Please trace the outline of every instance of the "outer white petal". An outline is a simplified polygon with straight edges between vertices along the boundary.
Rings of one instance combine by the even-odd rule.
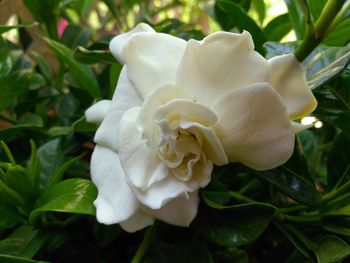
[[[144,212],[141,210],[137,210],[130,218],[125,221],[121,222],[120,221],[120,225],[125,231],[130,232],[134,232],[142,229],[154,223],[154,218],[150,213]]]
[[[119,155],[107,148],[97,145],[94,150],[91,161],[91,171],[92,179],[98,190],[98,196],[94,203],[97,210],[97,220],[102,223],[109,224],[118,223],[127,219],[135,213],[138,209],[139,204],[134,194],[126,182],[125,175],[119,161]]]
[[[119,123],[125,111],[133,107],[141,105],[142,101],[136,92],[133,86],[130,82],[127,77],[126,69],[124,66],[120,74],[115,94],[114,95],[111,104],[107,113],[103,121],[97,131],[94,138],[95,142],[99,144],[110,148],[117,152],[119,147],[119,132],[120,130]]]
[[[187,43],[183,40],[166,34],[146,32],[133,35],[123,49],[123,55],[127,68],[128,76],[132,83],[134,84],[142,98],[146,98],[152,91],[154,89],[164,84],[170,83],[174,83],[178,66],[183,55]]]
[[[150,214],[159,219],[170,224],[175,225],[188,227],[195,217],[197,213],[198,209],[199,199],[198,194],[198,190],[193,192],[188,194],[189,195],[184,197],[182,196],[174,199],[169,202],[163,207],[157,210],[148,210]]]
[[[121,163],[129,183],[140,202],[152,209],[158,209],[162,207],[172,199],[181,196],[186,196],[188,192],[192,192],[208,184],[210,180],[213,166],[211,162],[207,162],[201,165],[201,169],[194,172],[198,176],[193,176],[193,180],[186,182],[179,181],[175,176],[169,174],[169,170],[161,162],[155,151],[147,147],[145,142],[141,137],[141,133],[136,126],[136,120],[139,109],[137,107],[131,109],[124,114],[121,123],[121,130],[120,137],[123,142],[121,145],[120,152]]]
[[[286,55],[277,56],[272,58],[268,61],[270,66],[269,75],[269,82],[276,90],[282,98],[287,108],[288,115],[294,119],[300,118],[309,114],[316,108],[317,102],[307,84],[304,70],[301,64],[298,62],[293,54],[288,54]]]
[[[111,102],[110,100],[101,100],[87,109],[85,112],[85,114],[87,122],[96,123],[94,124],[99,124],[102,122],[106,115],[110,106]]]
[[[295,134],[287,114],[285,106],[281,98],[268,83],[259,83],[234,90],[221,99],[215,109],[216,113],[220,117],[217,131],[224,147],[226,153],[230,161],[238,161],[248,166],[258,170],[270,169],[282,164],[290,157],[293,151]]]
[[[253,42],[250,34],[246,31],[241,34],[222,32],[212,34],[200,42],[193,40],[189,41],[178,71],[177,85],[183,88],[187,94],[188,98],[209,106],[215,104],[216,100],[231,90],[246,85],[258,82],[266,82],[268,78],[268,66],[267,62],[259,53],[255,52]]]
[[[123,49],[124,47],[128,42],[132,35],[134,35],[141,32],[154,32],[154,29],[148,25],[144,23],[139,23],[135,28],[130,31],[126,33],[121,34],[117,36],[112,39],[109,45],[109,48],[114,57],[116,57],[119,61],[123,63],[124,61],[122,54]]]

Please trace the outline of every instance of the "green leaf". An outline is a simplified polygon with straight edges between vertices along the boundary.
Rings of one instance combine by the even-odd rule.
[[[31,22],[29,23],[25,23],[14,25],[0,25],[0,34],[2,34],[10,30],[20,28],[28,28],[33,27],[38,25],[38,23],[36,22]]]
[[[251,243],[255,240],[262,234],[269,224],[275,212],[274,207],[264,203],[249,203],[251,204],[234,205],[225,207],[220,205],[216,206],[220,209],[203,209],[197,217],[196,225],[199,233],[207,239],[216,244],[222,246],[239,246]],[[211,201],[212,196],[203,191],[204,200],[212,206],[213,206],[213,201]]]
[[[103,0],[103,1],[107,6],[112,14],[115,18],[118,18],[119,16],[120,15],[116,5],[114,1],[112,0]]]
[[[58,15],[59,13],[58,6],[61,1],[62,0],[48,0],[44,1],[38,0],[23,0],[23,2],[28,9],[30,10],[31,14],[35,17],[38,22],[43,23],[44,23],[48,32],[50,37],[54,39],[57,39],[57,25]]]
[[[63,181],[59,183],[53,187],[42,196],[38,201],[39,207],[32,211],[29,218],[30,222],[34,223],[42,213],[49,212],[54,212],[69,213],[91,215],[95,215],[95,208],[93,202],[96,198],[97,192],[95,187],[90,180],[74,178]]]
[[[90,123],[87,122],[85,117],[84,116],[82,117],[73,123],[72,127],[75,133],[76,132],[83,132],[81,133],[88,132],[95,132],[97,128],[96,124]]]
[[[25,90],[28,87],[29,77],[27,73],[17,71],[17,72],[11,74],[0,78],[0,110],[2,110],[12,106],[16,105],[18,100],[21,95]]]
[[[183,262],[183,263],[187,262],[210,263],[214,263],[214,262],[208,249],[203,242],[194,242],[175,244],[168,244],[156,242],[150,247],[144,262],[150,263],[174,263]]]
[[[312,0],[307,0],[308,6],[314,21],[316,21],[319,16],[321,13],[324,7],[327,0],[320,0],[316,1]]]
[[[38,154],[40,161],[41,166],[40,179],[40,189],[43,191],[46,187],[48,183],[51,179],[53,175],[60,167],[63,161],[63,153],[60,140],[59,139],[55,139],[51,141],[50,141],[42,146],[38,149]]]
[[[295,200],[301,203],[314,207],[318,207],[320,204],[320,195],[313,184],[305,178],[303,174],[299,174],[284,166],[279,167],[274,169],[261,172],[256,172],[255,175],[260,179],[267,182],[273,186],[278,190],[283,193]]]
[[[336,263],[344,261],[342,260],[344,259],[350,255],[350,246],[344,241],[338,237],[332,235],[328,235],[321,238],[316,242],[317,246],[317,248],[315,252],[317,257],[318,263]]]
[[[288,14],[283,14],[279,16],[278,16],[269,22],[265,28],[264,29],[264,33],[269,41],[279,41],[286,35],[291,31],[292,27],[289,19]]]
[[[224,30],[228,31],[235,27],[242,31],[242,30],[246,30],[250,32],[253,38],[254,44],[255,44],[255,48],[259,53],[263,54],[264,52],[263,45],[266,40],[264,34],[260,28],[255,22],[254,20],[250,18],[240,6],[230,1],[226,0],[217,0],[214,7],[216,19]]]
[[[12,68],[13,64],[12,59],[10,55],[10,50],[8,46],[7,42],[1,35],[0,38],[0,78],[1,78],[8,75],[10,72]]]
[[[327,168],[327,176],[328,186],[331,190],[334,186],[336,188],[342,185],[349,179],[350,173],[350,138],[343,133],[338,134],[333,143],[328,155]]]
[[[60,40],[60,42],[69,48],[73,50],[79,46],[86,46],[88,43],[90,35],[90,31],[88,28],[70,24],[66,27]]]
[[[30,259],[23,257],[19,257],[7,255],[0,254],[0,263],[48,263],[50,262],[43,261],[39,261]]]
[[[249,257],[247,253],[243,250],[238,249],[234,247],[229,247],[224,251],[220,251],[216,253],[215,258],[216,259],[215,262],[220,263],[233,263],[231,262],[238,263],[249,263]]]
[[[89,50],[79,46],[77,48],[74,53],[74,58],[81,63],[86,64],[93,64],[102,62],[109,63],[117,63],[116,59],[115,59],[109,51],[97,50]]]
[[[6,202],[4,198],[0,194],[0,198],[2,198],[2,200],[0,203],[0,215],[1,213],[0,221],[0,235],[2,234],[3,230],[5,230],[14,226],[21,223],[24,223],[24,219],[19,213],[14,206]]]
[[[93,98],[101,98],[101,92],[98,84],[96,79],[89,68],[84,65],[82,65],[73,59],[73,54],[71,50],[65,46],[60,43],[48,38],[44,38],[45,41],[56,51],[59,56],[67,66],[71,72],[82,88],[87,90]]]
[[[31,258],[37,253],[44,243],[44,238],[40,235],[38,230],[34,230],[33,227],[23,225],[18,228],[8,237],[0,241],[0,254],[10,255],[15,256],[22,257]]]
[[[264,21],[266,14],[266,10],[265,1],[263,0],[252,0],[252,3],[258,15],[260,24],[262,24]]]
[[[289,18],[296,34],[296,36],[298,40],[302,40],[304,36],[305,30],[305,17],[303,13],[303,11],[298,4],[297,1],[289,0],[284,0],[285,4],[287,5]]]
[[[348,19],[343,20],[337,27],[333,29],[323,42],[325,45],[334,46],[345,46],[350,40],[350,18],[346,18]],[[313,1],[316,2],[318,1]]]

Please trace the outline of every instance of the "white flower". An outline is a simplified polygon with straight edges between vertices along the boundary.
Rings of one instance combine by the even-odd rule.
[[[157,33],[146,24],[140,24],[134,30],[116,37],[110,42],[110,50],[117,59],[124,64],[112,101],[102,100],[86,111],[87,121],[101,124],[95,135],[96,146],[91,161],[92,179],[98,189],[98,196],[95,202],[98,221],[106,224],[119,223],[126,231],[135,231],[153,223],[156,218],[174,225],[188,226],[196,215],[199,201],[197,190],[210,182],[213,165],[221,165],[231,162],[239,162],[258,170],[273,168],[285,162],[293,152],[295,132],[291,120],[307,115],[316,107],[316,101],[307,86],[303,69],[293,55],[285,55],[266,60],[255,51],[251,36],[247,31],[240,34],[221,32],[212,34],[201,41],[187,41],[165,34]]]

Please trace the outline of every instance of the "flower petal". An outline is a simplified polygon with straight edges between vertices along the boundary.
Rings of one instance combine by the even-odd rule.
[[[170,83],[174,83],[178,66],[185,50],[186,43],[184,40],[162,33],[156,33],[146,32],[133,35],[123,49],[123,55],[127,68],[128,76],[132,83],[134,84],[142,98],[146,98],[152,91],[154,89],[164,84]]]
[[[85,112],[85,114],[87,122],[98,124],[101,124],[107,113],[110,106],[111,102],[110,100],[101,100],[87,109]]]
[[[312,112],[317,106],[317,102],[307,84],[304,70],[301,64],[298,62],[293,54],[283,55],[274,57],[269,60],[269,82],[276,90],[282,98],[286,106],[289,117],[295,119],[305,116]]]
[[[141,137],[141,133],[136,126],[136,119],[140,109],[141,108],[135,107],[126,112],[123,116],[120,126],[121,128],[120,137],[123,142],[120,148],[120,157],[122,166],[124,170],[130,186],[136,195],[139,201],[148,207],[155,209],[159,209],[172,199],[181,196],[186,196],[188,192],[196,191],[199,187],[203,187],[209,183],[213,166],[209,160],[202,164],[198,167],[194,167],[194,172],[193,179],[187,182],[183,182],[179,180],[174,176],[170,174],[168,169],[160,160],[157,155],[155,150],[147,147],[146,142]]]
[[[234,90],[221,99],[218,104],[214,109],[217,114],[220,118],[217,129],[221,142],[230,161],[237,161],[258,170],[271,169],[287,161],[293,152],[295,135],[286,111],[286,109],[281,98],[268,83],[259,83]]]
[[[94,150],[91,160],[91,171],[92,179],[98,190],[98,196],[94,203],[97,210],[97,220],[102,223],[109,224],[118,223],[127,219],[135,213],[138,209],[139,204],[135,196],[126,182],[125,175],[119,161],[119,155],[107,148],[97,145]]]
[[[165,205],[161,208],[157,210],[149,210],[149,213],[158,219],[170,224],[180,226],[188,227],[193,220],[197,214],[199,201],[198,192],[199,191],[195,191],[188,194],[188,196],[181,196],[172,200]]]
[[[118,152],[119,144],[119,132],[120,130],[119,123],[125,111],[135,106],[138,106],[142,104],[142,102],[135,89],[128,79],[125,66],[124,66],[120,74],[115,94],[114,95],[111,104],[107,113],[105,117],[97,131],[94,138],[95,142],[99,144],[112,149],[116,152]]]
[[[118,59],[120,62],[124,63],[124,61],[122,53],[124,47],[128,42],[131,37],[132,36],[138,33],[145,32],[154,32],[154,29],[147,24],[143,23],[139,23],[135,28],[130,31],[126,33],[121,34],[117,36],[112,39],[109,45],[109,48],[114,57]]]
[[[211,127],[213,125],[217,122],[217,116],[212,110],[198,103],[182,99],[174,99],[167,103],[158,107],[154,115],[154,121],[161,126],[164,119],[171,120],[175,117],[179,119],[179,127],[192,132],[201,142],[202,149],[208,158],[216,164],[219,165],[227,164],[227,158],[222,146],[214,131]]]
[[[147,188],[152,184],[166,177],[168,173],[166,166],[161,162],[155,150],[148,147],[145,142],[141,137],[141,133],[136,126],[136,119],[140,109],[138,106],[129,110],[124,114],[120,124],[120,140],[123,142],[120,146],[120,156],[122,165],[129,181],[134,187],[147,191]]]
[[[200,42],[194,40],[190,40],[187,45],[186,51],[180,64],[176,84],[184,90],[187,94],[188,98],[209,106],[215,104],[216,98],[219,98],[231,90],[237,88],[250,84],[258,82],[266,82],[268,77],[268,66],[267,62],[259,53],[255,52],[253,42],[250,34],[246,31],[241,34],[222,32],[212,34]]]
[[[139,209],[131,217],[125,221],[121,222],[120,223],[121,228],[128,232],[135,232],[144,228],[154,223],[154,217],[148,213],[144,212],[143,211]]]

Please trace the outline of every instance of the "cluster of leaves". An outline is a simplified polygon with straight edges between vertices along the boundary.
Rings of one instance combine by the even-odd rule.
[[[0,160],[0,262],[129,262],[141,242],[144,230],[130,235],[122,231],[118,225],[104,226],[95,222],[93,201],[97,191],[89,179],[89,157],[93,147],[92,140],[96,127],[84,121],[84,112],[95,100],[112,97],[121,67],[108,51],[108,42],[114,34],[132,28],[137,22],[146,21],[158,31],[169,33],[185,39],[194,38],[201,39],[206,33],[200,23],[209,16],[224,30],[249,31],[252,35],[257,50],[267,58],[295,51],[304,37],[308,19],[317,20],[326,1],[284,1],[289,11],[266,22],[266,0],[216,0],[214,4],[190,9],[196,13],[188,24],[183,22],[184,17],[169,18],[170,11],[187,10],[186,1],[161,1],[164,5],[158,8],[154,1],[38,0],[23,0],[24,4],[36,21],[15,26],[0,26],[0,34],[15,28],[19,31],[19,44],[0,36],[0,137],[1,141]],[[347,11],[342,22],[334,26],[323,42],[304,62],[308,81],[319,103],[314,115],[324,123],[322,129],[311,129],[299,132],[293,157],[283,166],[264,172],[256,172],[238,164],[216,167],[210,185],[201,191],[201,204],[197,218],[188,229],[159,223],[149,248],[145,255],[144,262],[318,262],[323,263],[340,262],[350,254],[350,93],[350,47],[345,46],[350,39],[350,17]],[[28,47],[39,38],[30,31],[35,31],[52,55],[30,52]],[[298,41],[287,43],[278,42],[293,29]],[[62,35],[58,34],[57,27],[62,18],[69,22]],[[98,30],[86,20],[94,14],[99,25]],[[195,7],[202,1],[196,0]]]

